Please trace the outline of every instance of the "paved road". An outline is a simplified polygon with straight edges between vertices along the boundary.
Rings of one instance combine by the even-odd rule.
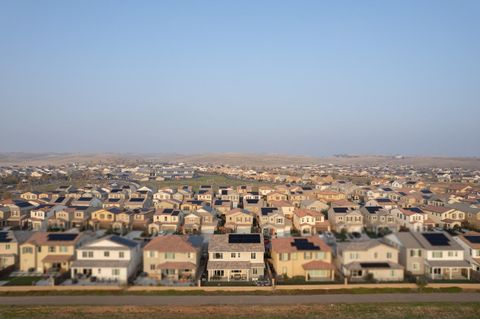
[[[174,305],[187,306],[210,305],[233,305],[256,304],[321,304],[344,303],[377,303],[396,302],[400,303],[411,302],[480,302],[480,293],[430,293],[426,294],[414,293],[395,293],[391,294],[347,294],[313,295],[290,295],[268,296],[242,295],[214,296],[142,296],[138,295],[126,296],[32,296],[10,297],[0,297],[0,305]]]

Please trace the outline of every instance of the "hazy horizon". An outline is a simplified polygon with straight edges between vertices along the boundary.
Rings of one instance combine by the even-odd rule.
[[[479,157],[478,124],[480,105],[480,1],[260,1],[218,2],[208,1],[12,1],[0,1],[0,152],[45,153],[134,153],[197,154],[213,153],[280,154],[321,157],[335,154]]]

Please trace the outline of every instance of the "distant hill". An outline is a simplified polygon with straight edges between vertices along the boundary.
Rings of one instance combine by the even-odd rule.
[[[213,153],[185,155],[181,154],[139,154],[97,153],[93,154],[81,153],[0,153],[0,165],[18,165],[22,166],[31,165],[58,165],[76,162],[81,163],[130,163],[148,160],[175,163],[229,165],[256,167],[268,167],[292,165],[331,164],[354,165],[412,165],[416,167],[442,167],[446,168],[457,167],[480,170],[480,158],[468,157],[449,157],[415,156],[410,157],[394,156],[352,155],[339,155],[328,157],[316,157],[274,154],[252,154],[230,153]]]

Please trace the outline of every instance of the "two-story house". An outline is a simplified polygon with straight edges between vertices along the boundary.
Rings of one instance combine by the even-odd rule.
[[[153,216],[153,222],[148,226],[148,230],[149,234],[172,233],[180,231],[183,220],[183,215],[182,211],[174,209],[157,209]]]
[[[243,209],[235,208],[225,213],[225,224],[224,226],[228,231],[238,233],[251,233],[252,229],[253,223],[255,216],[253,213]]]
[[[308,236],[330,230],[330,226],[328,222],[329,221],[325,221],[325,216],[320,212],[312,210],[306,209],[295,209],[293,216],[293,224],[296,230],[298,230],[302,236]]]
[[[153,238],[144,248],[143,258],[144,262],[143,267],[144,272],[148,274],[149,277],[161,280],[165,280],[195,281],[201,257],[202,241],[200,236],[166,235]]]
[[[76,260],[72,262],[71,271],[72,278],[95,276],[97,280],[104,280],[115,281],[122,284],[127,283],[130,279],[136,275],[142,260],[142,251],[139,243],[129,239],[115,235],[109,235],[109,236],[92,241],[77,249],[76,254]]]
[[[264,235],[269,235],[275,237],[279,236],[280,237],[290,235],[292,226],[292,221],[286,218],[283,212],[277,208],[273,207],[264,207],[261,209],[261,213],[259,217],[259,225]]]
[[[301,277],[308,281],[333,281],[335,277],[335,267],[332,263],[332,253],[330,247],[322,240],[317,236],[296,238],[292,237],[276,238],[272,239],[271,260],[277,276],[286,276],[290,278],[297,277]]]
[[[469,263],[466,261],[464,249],[446,232],[400,232],[385,236],[385,240],[400,249],[401,255],[400,261],[407,271],[413,275],[426,275],[429,279],[436,280],[469,279],[471,267]]]
[[[265,250],[263,238],[260,234],[223,234],[219,235],[213,235],[209,243],[208,252],[209,257],[207,265],[208,281],[250,281],[258,279],[264,276],[265,267],[264,258],[264,254]]]
[[[84,234],[66,233],[34,232],[24,243],[20,245],[20,271],[27,272],[31,270],[42,273],[59,272],[69,271],[72,262],[74,258],[76,249],[89,237]]]
[[[399,253],[398,249],[381,241],[374,239],[369,240],[350,242],[342,242],[337,244],[337,254],[336,263],[337,267],[348,281],[364,281],[369,279],[379,281],[402,281],[404,277],[404,267],[399,264]]]
[[[351,209],[347,207],[331,207],[328,211],[328,221],[330,224],[332,230],[339,232],[344,229],[348,232],[361,232],[364,226],[363,215],[360,211],[355,209]]]

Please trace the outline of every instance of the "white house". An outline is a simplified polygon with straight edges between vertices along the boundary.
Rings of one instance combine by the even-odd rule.
[[[136,272],[141,263],[142,255],[140,244],[134,241],[115,235],[110,236],[98,239],[83,246],[76,251],[76,259],[73,263],[71,269],[71,274],[72,278],[83,276],[88,277],[93,276],[100,280],[110,280],[125,284]]]

